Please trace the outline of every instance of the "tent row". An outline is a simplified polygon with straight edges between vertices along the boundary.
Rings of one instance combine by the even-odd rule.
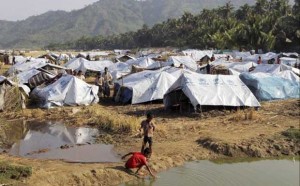
[[[99,102],[98,91],[100,87],[88,84],[67,71],[70,70],[87,74],[90,72],[102,72],[107,67],[114,79],[114,97],[117,102],[133,104],[137,104],[160,100],[164,102],[166,108],[185,102],[192,105],[196,109],[200,106],[237,106],[259,107],[259,101],[293,98],[299,98],[299,69],[293,67],[285,64],[258,64],[255,60],[260,56],[245,52],[239,52],[231,53],[229,58],[227,54],[215,54],[211,51],[185,50],[182,55],[171,55],[166,59],[150,58],[151,55],[158,57],[155,53],[136,58],[126,55],[118,56],[118,63],[111,60],[91,61],[81,57],[72,59],[66,62],[63,66],[51,64],[49,60],[44,58],[21,60],[11,67],[7,72],[8,80],[27,87],[30,91],[30,97],[38,101],[39,105],[44,108],[49,108],[57,106],[71,106],[95,104]],[[220,73],[213,74],[206,70],[209,65],[212,69],[220,67],[225,69],[228,73],[224,74]],[[270,53],[260,55],[262,59],[268,61],[277,57],[278,54]],[[213,62],[205,64],[199,61],[206,57],[214,57],[214,54],[216,58]],[[297,54],[285,54],[286,56],[281,58],[288,58]],[[241,57],[242,61],[236,60]]]

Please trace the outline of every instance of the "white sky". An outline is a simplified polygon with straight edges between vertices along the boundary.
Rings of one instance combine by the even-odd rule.
[[[22,20],[28,18],[29,16],[42,14],[50,10],[62,10],[69,11],[82,8],[99,0],[0,0],[0,20],[7,20],[11,21]]]

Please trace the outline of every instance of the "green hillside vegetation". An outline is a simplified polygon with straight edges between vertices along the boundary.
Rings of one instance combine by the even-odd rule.
[[[187,12],[181,17],[177,19],[169,19],[161,24],[156,24],[151,28],[145,25],[136,32],[129,32],[122,34],[105,37],[100,35],[95,37],[83,37],[77,41],[60,44],[51,44],[46,48],[53,49],[83,49],[87,50],[94,49],[134,48],[175,46],[176,47],[187,47],[203,49],[207,48],[230,49],[262,49],[265,51],[273,50],[282,51],[300,51],[300,27],[299,23],[300,17],[299,0],[295,0],[295,3],[292,7],[287,0],[257,0],[255,4],[251,6],[246,4],[235,10],[232,3],[228,3],[221,7],[209,10],[204,8],[199,15],[193,15]]]
[[[171,18],[178,18],[186,11],[193,13],[198,15],[203,8],[215,8],[219,5],[223,5],[229,0],[149,0],[145,1],[125,0],[101,0],[82,9],[70,12],[60,11],[51,11],[38,16],[33,16],[25,20],[16,22],[0,21],[0,48],[35,48],[44,46],[50,43],[54,43],[70,41],[78,39],[84,36],[92,36],[101,35],[105,36],[139,30],[145,24],[151,26]],[[254,3],[254,0],[232,0],[233,5],[237,7],[245,3]]]

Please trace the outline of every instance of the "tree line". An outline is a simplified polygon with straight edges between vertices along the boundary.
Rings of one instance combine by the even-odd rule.
[[[112,49],[121,48],[125,49],[155,47],[170,47],[208,49],[214,48],[221,49],[236,49],[240,50],[261,49],[265,51],[275,50],[276,51],[300,51],[300,0],[295,0],[293,6],[289,4],[288,0],[257,0],[253,6],[246,4],[236,9],[231,2],[226,3],[225,5],[211,10],[204,9],[196,16],[186,11],[179,19],[169,19],[150,28],[146,25],[137,31],[107,36],[83,37],[77,40],[64,43],[54,43],[44,47],[51,50],[66,49],[90,50],[95,49]]]

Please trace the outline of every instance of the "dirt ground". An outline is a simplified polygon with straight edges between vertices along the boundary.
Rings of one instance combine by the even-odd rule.
[[[262,107],[257,111],[250,109],[215,109],[198,114],[192,113],[181,113],[177,110],[169,111],[165,111],[162,103],[139,105],[135,106],[129,105],[116,105],[109,102],[105,102],[98,105],[86,107],[69,107],[46,110],[36,109],[27,109],[22,112],[6,113],[1,114],[2,119],[9,120],[21,119],[56,120],[63,120],[68,125],[78,126],[85,125],[95,126],[91,121],[92,114],[87,117],[85,110],[90,108],[93,109],[104,109],[111,113],[113,117],[129,117],[136,118],[139,122],[143,119],[146,112],[151,111],[155,116],[155,123],[157,127],[154,138],[153,154],[150,161],[150,165],[155,172],[159,172],[175,166],[179,166],[188,161],[207,159],[251,157],[257,157],[262,158],[267,157],[299,156],[300,152],[300,143],[299,138],[292,138],[287,135],[283,135],[285,131],[294,130],[299,136],[300,121],[299,100],[292,99],[290,100],[267,102],[262,103]],[[100,163],[92,164],[68,163],[58,160],[54,161],[46,160],[36,160],[12,157],[5,153],[0,155],[0,161],[6,161],[14,164],[32,166],[32,176],[19,182],[20,185],[93,185],[117,185],[137,178],[123,168],[124,162],[116,163]],[[141,146],[142,139],[138,137],[136,128],[129,133],[112,131],[102,138],[115,145],[115,150],[121,155],[133,151],[139,151]]]

